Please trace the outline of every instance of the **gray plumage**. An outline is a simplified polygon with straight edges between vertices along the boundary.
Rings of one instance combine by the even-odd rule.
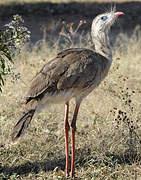
[[[26,96],[26,101],[28,102],[32,99],[41,98],[47,93],[51,93],[51,94],[55,93],[57,94],[64,90],[66,91],[73,88],[76,89],[82,89],[82,91],[86,88],[90,88],[99,84],[106,74],[107,74],[110,63],[107,59],[99,54],[94,52],[94,51],[87,49],[73,48],[75,49],[69,49],[65,50],[57,55],[57,57],[45,65],[43,68],[32,81],[31,86]]]
[[[81,102],[83,98],[87,96],[94,88],[98,86],[108,73],[112,60],[112,55],[108,35],[108,31],[110,27],[117,17],[115,12],[106,13],[98,16],[93,20],[92,27],[92,35],[93,41],[95,45],[95,52],[89,49],[79,48],[73,48],[65,50],[61,52],[52,60],[45,65],[41,70],[34,78],[31,83],[31,85],[26,95],[26,112],[18,122],[15,126],[13,131],[11,135],[13,141],[22,135],[24,133],[33,116],[36,111],[40,111],[44,106],[54,103],[69,102],[70,98],[75,98],[77,104]],[[105,17],[105,20],[102,21],[102,17]],[[109,22],[105,21],[109,18]]]
[[[12,134],[11,135],[13,140],[19,138],[23,133],[24,135],[25,131],[28,127],[28,125],[29,125],[32,118],[35,112],[35,109],[32,109],[28,110],[29,111],[23,113],[23,115],[17,123],[14,128],[14,130]]]

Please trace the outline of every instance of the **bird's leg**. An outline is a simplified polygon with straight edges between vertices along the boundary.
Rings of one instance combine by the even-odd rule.
[[[68,121],[69,107],[69,103],[68,101],[65,105],[65,116],[64,123],[65,137],[65,144],[66,158],[66,177],[69,177],[69,147],[68,143],[69,129],[70,129]]]
[[[76,121],[80,105],[80,103],[77,103],[75,108],[73,117],[71,125],[71,134],[72,132],[71,136],[72,148],[72,152],[71,167],[71,177],[74,177],[75,169],[75,137],[76,125]]]

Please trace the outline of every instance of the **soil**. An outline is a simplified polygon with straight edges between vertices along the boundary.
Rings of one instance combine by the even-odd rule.
[[[46,2],[34,3],[18,4],[20,3],[13,3],[9,5],[0,5],[0,26],[2,26],[7,23],[11,21],[12,17],[12,15],[17,14],[22,15],[23,18],[25,22],[25,26],[27,26],[31,32],[31,39],[34,43],[35,42],[41,39],[43,35],[42,30],[43,26],[47,28],[47,33],[56,32],[57,34],[60,30],[62,26],[62,21],[66,21],[66,23],[68,23],[72,22],[77,25],[80,21],[81,20],[85,20],[87,24],[83,25],[83,30],[87,32],[88,31],[90,31],[91,24],[93,19],[96,15],[104,12],[110,10],[112,5],[116,4],[116,7],[117,11],[121,11],[125,13],[125,15],[120,17],[120,21],[117,22],[114,26],[112,31],[116,35],[120,32],[127,33],[128,35],[132,34],[133,31],[137,25],[141,25],[141,2],[137,1],[117,3],[112,4],[107,1],[107,2],[103,1],[105,2],[80,3],[76,2],[68,3],[50,3]]]

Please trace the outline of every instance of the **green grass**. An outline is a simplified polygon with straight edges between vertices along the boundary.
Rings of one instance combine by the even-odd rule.
[[[140,101],[141,97],[141,81],[140,77],[141,71],[141,59],[140,55],[141,43],[140,28],[137,27],[133,35],[129,38],[122,34],[117,37],[114,47],[113,63],[109,74],[102,84],[89,95],[83,102],[81,106],[77,122],[76,147],[76,175],[77,179],[94,180],[137,180],[141,179],[141,121],[141,105]],[[13,74],[7,78],[7,83],[0,97],[0,179],[35,179],[39,180],[44,179],[50,180],[65,179],[63,171],[65,167],[65,154],[63,122],[64,112],[64,104],[59,105],[55,105],[38,115],[33,119],[26,135],[20,139],[17,143],[12,143],[9,136],[14,126],[21,114],[24,108],[23,101],[23,97],[29,84],[33,77],[47,61],[54,57],[60,48],[64,49],[68,47],[85,47],[89,48],[92,46],[91,41],[84,41],[85,38],[80,33],[79,41],[75,42],[75,31],[71,29],[71,25],[66,25],[71,35],[71,41],[68,40],[64,31],[64,38],[56,40],[51,37],[46,42],[43,40],[29,47],[28,45],[23,48],[20,55],[15,58],[15,63],[13,69]],[[72,118],[74,106],[74,100],[71,101],[70,120]],[[89,34],[86,35],[89,39]]]

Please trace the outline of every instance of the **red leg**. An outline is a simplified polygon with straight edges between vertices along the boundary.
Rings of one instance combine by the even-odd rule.
[[[69,154],[69,147],[68,143],[69,129],[70,129],[68,121],[69,107],[69,103],[68,101],[65,105],[65,117],[64,122],[65,136],[65,146],[66,160],[66,177],[69,177],[69,156],[68,158]]]
[[[80,105],[80,104],[81,103],[77,104],[76,105],[73,117],[71,125],[71,129],[72,137],[71,135],[72,147],[72,153],[71,168],[71,177],[74,177],[75,171],[75,137],[76,125],[76,121],[79,109]]]

